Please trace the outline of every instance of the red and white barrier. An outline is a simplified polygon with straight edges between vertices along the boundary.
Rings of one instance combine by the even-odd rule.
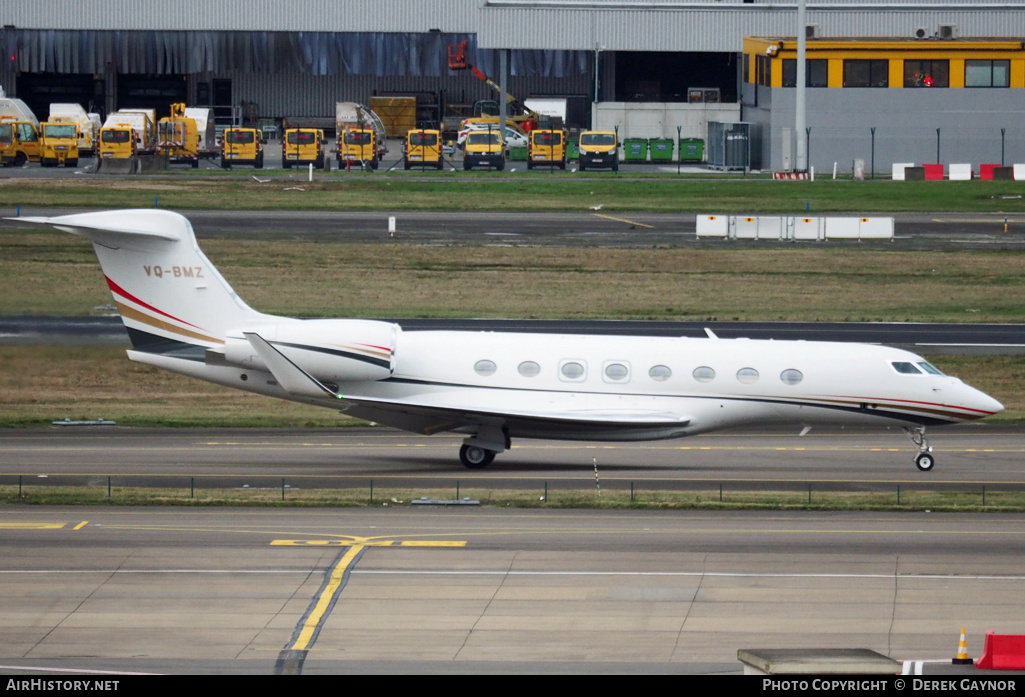
[[[1025,635],[998,635],[989,630],[986,635],[983,653],[975,663],[976,667],[982,669],[1009,670],[1025,670]]]

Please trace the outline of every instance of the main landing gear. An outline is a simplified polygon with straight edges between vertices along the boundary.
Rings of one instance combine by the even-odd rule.
[[[920,471],[926,472],[932,470],[935,464],[935,460],[932,454],[932,448],[929,444],[925,434],[925,426],[919,426],[913,429],[904,427],[905,432],[911,441],[918,447],[919,451],[915,458],[916,465]]]
[[[495,451],[489,450],[478,446],[465,444],[461,446],[459,454],[460,460],[464,466],[470,469],[479,469],[485,467],[493,461],[496,455]]]

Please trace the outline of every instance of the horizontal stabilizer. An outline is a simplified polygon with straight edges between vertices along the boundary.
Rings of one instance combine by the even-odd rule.
[[[337,394],[306,372],[257,334],[252,332],[242,332],[246,338],[283,389],[292,395],[322,398],[326,396],[337,398]]]
[[[17,217],[8,219],[20,222],[48,225],[67,232],[93,239],[115,235],[157,238],[169,241],[176,241],[192,238],[191,227],[185,218],[172,212],[156,209],[137,209],[86,213],[52,217]]]

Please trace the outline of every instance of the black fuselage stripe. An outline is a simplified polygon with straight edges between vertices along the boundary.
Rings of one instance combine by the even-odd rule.
[[[365,355],[359,353],[310,345],[299,344],[287,342],[269,342],[275,346],[283,346],[307,351],[320,353],[337,356],[351,360],[355,360],[387,369],[390,369],[391,365],[390,360]]]

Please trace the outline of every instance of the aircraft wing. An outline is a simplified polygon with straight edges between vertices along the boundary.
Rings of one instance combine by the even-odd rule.
[[[498,407],[494,409],[467,409],[431,403],[423,398],[388,401],[356,396],[346,396],[343,400],[343,410],[346,414],[415,432],[427,434],[471,428],[486,424],[503,424],[514,434],[530,433],[540,437],[559,437],[588,436],[613,440],[643,434],[650,438],[677,436],[691,421],[691,417],[663,411],[640,409],[611,410],[607,409],[540,410],[510,409]]]

